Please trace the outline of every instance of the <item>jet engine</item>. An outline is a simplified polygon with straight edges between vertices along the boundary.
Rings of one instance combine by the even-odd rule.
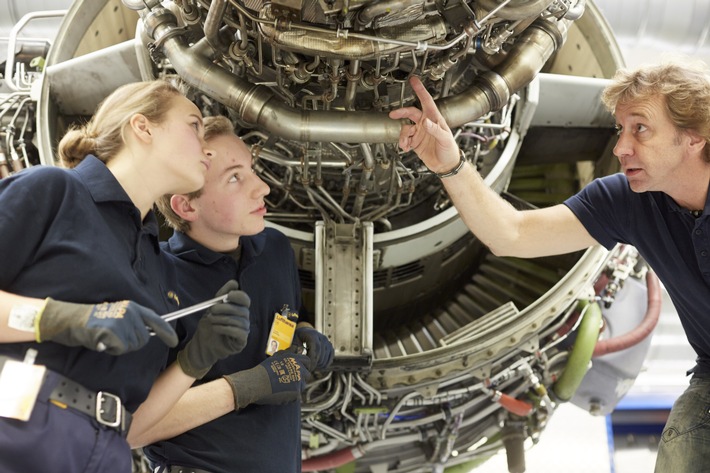
[[[638,372],[628,373],[605,386],[579,391],[616,295],[630,286],[636,287],[637,306],[646,307],[646,267],[633,248],[594,248],[572,254],[527,260],[495,257],[466,229],[438,179],[413,155],[396,147],[401,123],[387,118],[388,110],[417,104],[407,80],[417,74],[440,105],[466,160],[477,167],[488,185],[521,209],[559,204],[595,177],[615,172],[612,117],[600,106],[599,95],[607,80],[623,62],[611,32],[593,2],[578,0],[75,0],[64,15],[50,50],[16,55],[18,40],[13,34],[4,79],[11,91],[1,99],[5,142],[0,167],[7,174],[38,163],[55,165],[54,147],[68,125],[88,117],[102,98],[123,83],[162,77],[181,80],[205,115],[226,114],[252,149],[257,173],[270,185],[267,221],[289,237],[297,257],[307,311],[337,349],[334,369],[310,383],[302,402],[303,471],[331,471],[350,462],[355,472],[467,472],[504,447],[511,473],[525,471],[525,445],[536,442],[559,403],[570,401],[597,413],[610,411]]]

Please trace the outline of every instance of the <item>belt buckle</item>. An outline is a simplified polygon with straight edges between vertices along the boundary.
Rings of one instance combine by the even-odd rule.
[[[109,427],[116,428],[120,427],[122,415],[122,405],[119,397],[110,393],[99,391],[96,398],[96,413],[95,417],[98,422]],[[103,415],[105,412],[103,405],[106,400],[110,400],[114,402],[116,407],[115,412],[115,419],[105,419]]]

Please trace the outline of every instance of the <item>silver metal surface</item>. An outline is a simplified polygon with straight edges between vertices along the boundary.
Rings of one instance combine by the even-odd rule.
[[[176,320],[185,316],[193,314],[209,308],[217,304],[228,302],[228,294],[215,297],[182,309],[165,314],[161,316],[165,321],[171,321]]]

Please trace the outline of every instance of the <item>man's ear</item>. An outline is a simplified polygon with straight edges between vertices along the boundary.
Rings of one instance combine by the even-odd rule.
[[[198,211],[192,204],[191,200],[184,195],[176,194],[171,197],[170,202],[171,207],[175,214],[187,221],[191,222],[196,220]]]
[[[705,147],[708,146],[706,139],[696,132],[691,130],[684,130],[681,136],[683,140],[681,143],[683,143],[685,147],[685,151],[692,157],[700,157],[704,162],[706,159],[706,152]]]
[[[706,139],[695,132],[689,133],[690,139],[690,145],[699,153],[703,153],[703,150],[707,143]]]
[[[151,128],[151,123],[144,115],[140,114],[133,114],[129,120],[129,125],[131,129],[140,141],[147,142],[145,143],[152,141]]]

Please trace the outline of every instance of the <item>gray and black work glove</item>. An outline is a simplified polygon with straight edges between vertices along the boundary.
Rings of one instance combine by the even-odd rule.
[[[80,346],[114,355],[118,355],[137,350],[144,346],[150,340],[151,330],[170,347],[177,346],[178,338],[172,326],[152,310],[131,301],[108,302],[94,305],[63,302],[47,298],[43,310],[38,314],[35,324],[35,335],[38,342],[51,341],[68,346]]]
[[[197,379],[202,378],[217,361],[230,355],[241,352],[246,345],[249,332],[249,313],[250,299],[247,294],[242,291],[238,290],[238,283],[232,280],[227,283],[217,292],[217,296],[228,294],[227,302],[214,305],[201,318],[195,333],[183,350],[178,353],[177,360],[184,373]]]
[[[235,373],[224,377],[229,384],[233,392],[235,403],[235,409],[242,409],[252,403],[261,404],[283,404],[297,400],[312,376],[307,367],[310,360],[306,355],[296,354],[289,349],[277,352],[253,368]]]
[[[326,336],[313,328],[308,326],[295,329],[294,338],[292,344],[293,347],[305,347],[306,353],[310,360],[308,367],[311,372],[324,370],[328,368],[332,362],[334,357],[334,349],[332,344]]]

